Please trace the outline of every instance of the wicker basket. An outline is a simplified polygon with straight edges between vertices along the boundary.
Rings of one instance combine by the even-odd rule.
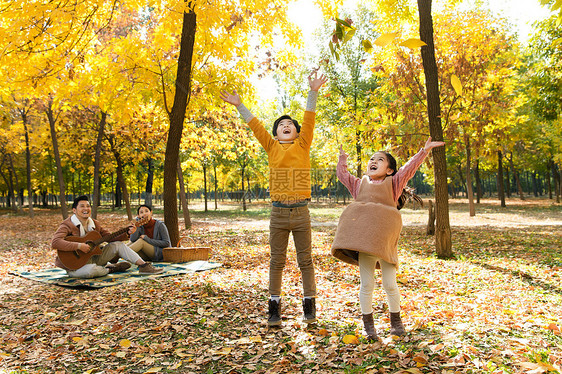
[[[163,248],[163,261],[166,262],[177,263],[201,260],[208,261],[210,252],[210,247],[201,247],[196,245],[195,240],[187,236],[182,236],[178,242],[176,247],[169,247]]]

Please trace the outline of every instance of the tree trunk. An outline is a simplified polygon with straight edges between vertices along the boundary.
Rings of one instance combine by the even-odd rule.
[[[207,212],[208,212],[208,204],[207,185],[207,167],[205,163],[203,163],[203,167],[204,185],[204,211]]]
[[[152,206],[152,200],[153,178],[154,172],[153,165],[153,161],[150,157],[147,161],[148,165],[148,169],[146,182],[145,193],[145,205]]]
[[[133,219],[130,201],[128,190],[124,176],[124,166],[118,148],[114,135],[113,134],[108,137],[109,143],[117,164],[117,180],[120,187],[123,198],[125,201],[126,210],[129,222]]]
[[[474,218],[475,214],[475,208],[473,192],[471,174],[471,152],[469,136],[465,134],[466,158],[466,180],[467,194],[469,205],[469,216]]]
[[[245,187],[244,183],[245,171],[245,162],[242,166],[241,171],[241,179],[242,195],[242,199],[243,211],[246,211],[247,209],[245,195]]]
[[[510,175],[510,168],[506,166],[505,171],[506,169],[506,175],[505,180],[506,184],[505,189],[507,197],[510,198],[511,196],[511,192]],[[511,171],[513,174],[513,170],[511,170]]]
[[[217,191],[218,189],[217,181],[217,177],[216,164],[213,164],[214,174],[214,194],[215,210],[218,210]]]
[[[551,200],[552,200],[552,184],[550,181],[550,174],[548,171],[549,168],[550,170],[550,160],[546,166],[546,171],[544,174],[544,178],[546,181],[546,187],[548,190],[548,199]]]
[[[96,147],[94,161],[94,176],[93,201],[91,213],[92,218],[95,219],[97,218],[97,211],[100,204],[100,165],[101,153],[103,138],[107,115],[103,110],[101,113],[101,117],[98,129],[98,133],[96,143]]]
[[[421,47],[421,52],[426,82],[428,116],[430,135],[434,141],[443,141],[443,132],[441,124],[439,91],[438,72],[436,63],[433,36],[433,29],[431,11],[431,0],[418,0],[418,7],[420,19],[420,37],[427,45]],[[451,233],[449,219],[447,176],[445,146],[432,149],[434,164],[435,181],[436,219],[436,248],[437,256],[441,258],[453,258]]]
[[[180,199],[182,207],[184,219],[184,223],[185,229],[191,228],[192,224],[189,211],[187,198],[186,197],[186,192],[183,174],[180,161],[178,160],[177,173],[178,177],[178,181],[180,189]]]
[[[498,195],[501,203],[501,207],[506,207],[504,188],[503,177],[503,170],[502,155],[502,151],[498,149],[497,153],[498,157],[498,174],[497,178],[498,188]]]
[[[66,197],[65,184],[63,174],[62,166],[58,144],[56,130],[55,126],[56,122],[52,108],[52,99],[49,99],[48,103],[45,107],[45,111],[49,122],[50,130],[52,141],[56,167],[57,169],[57,176],[59,187],[60,198],[61,208],[61,213],[64,221],[68,217],[68,213],[66,205]]]
[[[554,162],[551,165],[551,170],[552,176],[554,180],[554,185],[556,200],[557,203],[560,203],[560,198],[562,193],[561,178],[560,178],[562,173],[558,173],[556,165]]]
[[[532,181],[533,193],[535,197],[538,197],[538,188],[536,174],[537,174],[536,171],[534,171],[531,176],[532,177]]]
[[[25,146],[26,164],[26,171],[27,183],[28,197],[29,215],[30,219],[34,217],[33,204],[33,193],[31,183],[31,161],[29,140],[28,121],[27,113],[25,110],[21,110],[21,116],[24,129],[24,135],[26,147]],[[23,201],[22,204],[23,207]]]
[[[117,174],[118,182],[120,186],[123,198],[125,201],[126,210],[129,221],[133,220],[133,217],[131,207],[130,200],[126,183],[124,176],[123,169],[123,163],[121,158],[119,152],[115,151],[114,154],[116,159],[117,165]]]
[[[514,154],[510,153],[510,157],[507,158],[509,162],[510,166],[511,169],[515,179],[516,186],[519,196],[521,200],[525,200],[524,193],[521,184],[519,174],[515,168],[514,166],[513,159],[513,155]]]
[[[477,194],[476,192],[477,199],[477,203],[480,204],[480,199],[482,198],[483,194],[482,184],[480,176],[479,167],[479,160],[476,160],[475,171],[475,179]]]
[[[174,103],[171,111],[169,115],[170,125],[165,153],[164,172],[164,213],[165,223],[169,231],[171,243],[177,243],[179,240],[179,236],[176,183],[177,175],[177,165],[179,158],[179,148],[181,140],[185,115],[190,95],[191,70],[191,66],[196,30],[196,16],[189,2],[189,12],[183,14],[183,22],[175,87]]]
[[[248,203],[251,204],[251,191],[250,178],[248,173],[246,176],[247,185],[248,197]]]
[[[2,163],[0,165],[0,173],[6,184],[8,188],[7,203],[7,207],[11,207],[14,212],[17,212],[16,203],[15,204],[14,185],[12,175],[9,163],[10,163],[9,158],[11,156],[4,154],[2,159]],[[7,159],[8,160],[7,164],[7,168],[8,176],[3,173],[1,167]]]
[[[17,174],[13,165],[13,160],[10,154],[8,156],[10,175],[10,180],[14,182],[12,182],[13,190],[13,196],[14,206],[13,208],[14,212],[23,212],[23,205],[22,203],[18,203],[18,200],[17,191],[19,187],[19,181],[17,175]]]

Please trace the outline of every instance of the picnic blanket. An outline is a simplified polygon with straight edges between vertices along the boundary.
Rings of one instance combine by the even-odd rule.
[[[116,285],[151,278],[156,278],[198,272],[213,269],[223,265],[219,263],[204,261],[192,261],[184,263],[152,263],[156,268],[164,268],[164,272],[157,274],[140,274],[136,265],[132,265],[131,268],[124,272],[109,274],[103,277],[87,279],[69,277],[64,269],[57,268],[53,268],[30,272],[21,270],[17,270],[9,271],[9,274],[20,276],[29,279],[50,284],[71,288],[94,289]]]

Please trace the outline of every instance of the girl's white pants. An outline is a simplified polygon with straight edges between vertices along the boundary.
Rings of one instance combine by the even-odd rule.
[[[387,296],[389,308],[390,312],[400,312],[400,295],[396,280],[396,266],[385,261],[375,256],[365,253],[359,252],[359,265],[361,285],[360,286],[359,297],[362,314],[369,314],[373,312],[372,304],[375,281],[374,275],[377,261],[380,263],[382,274],[382,284]]]

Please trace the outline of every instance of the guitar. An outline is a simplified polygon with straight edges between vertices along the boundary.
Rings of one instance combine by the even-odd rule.
[[[84,243],[90,245],[90,250],[86,253],[79,250],[71,251],[65,251],[57,250],[57,253],[60,260],[65,267],[71,270],[76,270],[85,265],[92,256],[97,255],[101,255],[102,251],[100,245],[105,242],[109,241],[121,235],[129,230],[129,226],[127,226],[103,237],[98,231],[91,231],[82,237],[74,236],[68,236],[64,239],[71,242]],[[134,223],[135,227],[139,227],[149,222],[150,218],[146,217]]]

